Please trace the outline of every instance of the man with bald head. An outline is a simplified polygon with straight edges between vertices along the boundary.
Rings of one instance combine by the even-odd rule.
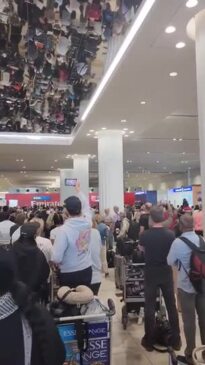
[[[180,217],[180,230],[183,234],[173,242],[167,259],[168,265],[178,267],[179,271],[178,276],[178,283],[179,299],[180,301],[186,341],[185,357],[188,364],[193,364],[192,355],[193,350],[196,346],[196,333],[195,312],[197,312],[202,345],[205,345],[205,292],[197,293],[190,280],[188,274],[190,270],[190,262],[192,251],[186,243],[181,238],[188,240],[198,247],[201,247],[199,236],[194,231],[194,226],[193,217],[187,213]]]

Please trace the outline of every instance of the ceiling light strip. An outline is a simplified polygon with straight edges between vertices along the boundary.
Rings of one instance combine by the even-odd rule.
[[[145,19],[150,11],[156,0],[146,0],[135,20],[130,30],[122,44],[116,55],[104,76],[91,99],[88,105],[81,118],[81,121],[85,121],[88,115],[99,97],[111,76],[115,70],[122,58],[132,41],[139,30]]]

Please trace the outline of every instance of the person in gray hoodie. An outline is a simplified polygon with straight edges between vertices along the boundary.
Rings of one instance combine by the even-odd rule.
[[[68,213],[68,218],[64,223],[57,233],[53,248],[52,261],[58,266],[60,273],[59,277],[61,286],[68,286],[74,288],[79,285],[83,285],[90,286],[92,277],[92,265],[90,245],[90,237],[92,225],[92,213],[87,200],[84,195],[80,191],[79,185],[77,184],[76,189],[78,196],[71,196],[64,201],[65,207]]]

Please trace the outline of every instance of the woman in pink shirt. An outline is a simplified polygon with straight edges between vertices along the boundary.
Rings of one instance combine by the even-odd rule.
[[[197,206],[196,206],[193,214],[194,224],[194,229],[196,234],[203,236],[203,212],[201,207]],[[197,208],[199,209],[196,209]]]

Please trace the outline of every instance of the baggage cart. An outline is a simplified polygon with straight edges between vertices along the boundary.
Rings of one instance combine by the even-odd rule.
[[[50,303],[52,303],[55,299],[56,298],[58,289],[60,288],[58,276],[58,272],[54,270],[51,270],[50,279]]]
[[[144,273],[145,263],[134,263],[130,260],[131,261],[123,261],[122,273],[123,287],[123,297],[124,305],[122,308],[122,321],[123,329],[127,328],[129,313],[134,313],[138,315],[138,322],[140,317],[142,321],[144,317],[145,296],[145,292]],[[156,310],[159,305],[160,301],[160,291],[159,293],[156,305]]]
[[[63,365],[111,365],[111,344],[112,322],[112,318],[115,313],[115,306],[113,301],[109,298],[108,303],[108,310],[102,314],[83,315],[72,317],[63,317],[55,320],[58,330],[66,349],[66,361]],[[79,333],[81,338],[78,337]]]
[[[114,269],[115,277],[115,283],[116,289],[124,290],[123,289],[123,267],[126,261],[125,257],[116,254],[115,257],[115,271]]]

